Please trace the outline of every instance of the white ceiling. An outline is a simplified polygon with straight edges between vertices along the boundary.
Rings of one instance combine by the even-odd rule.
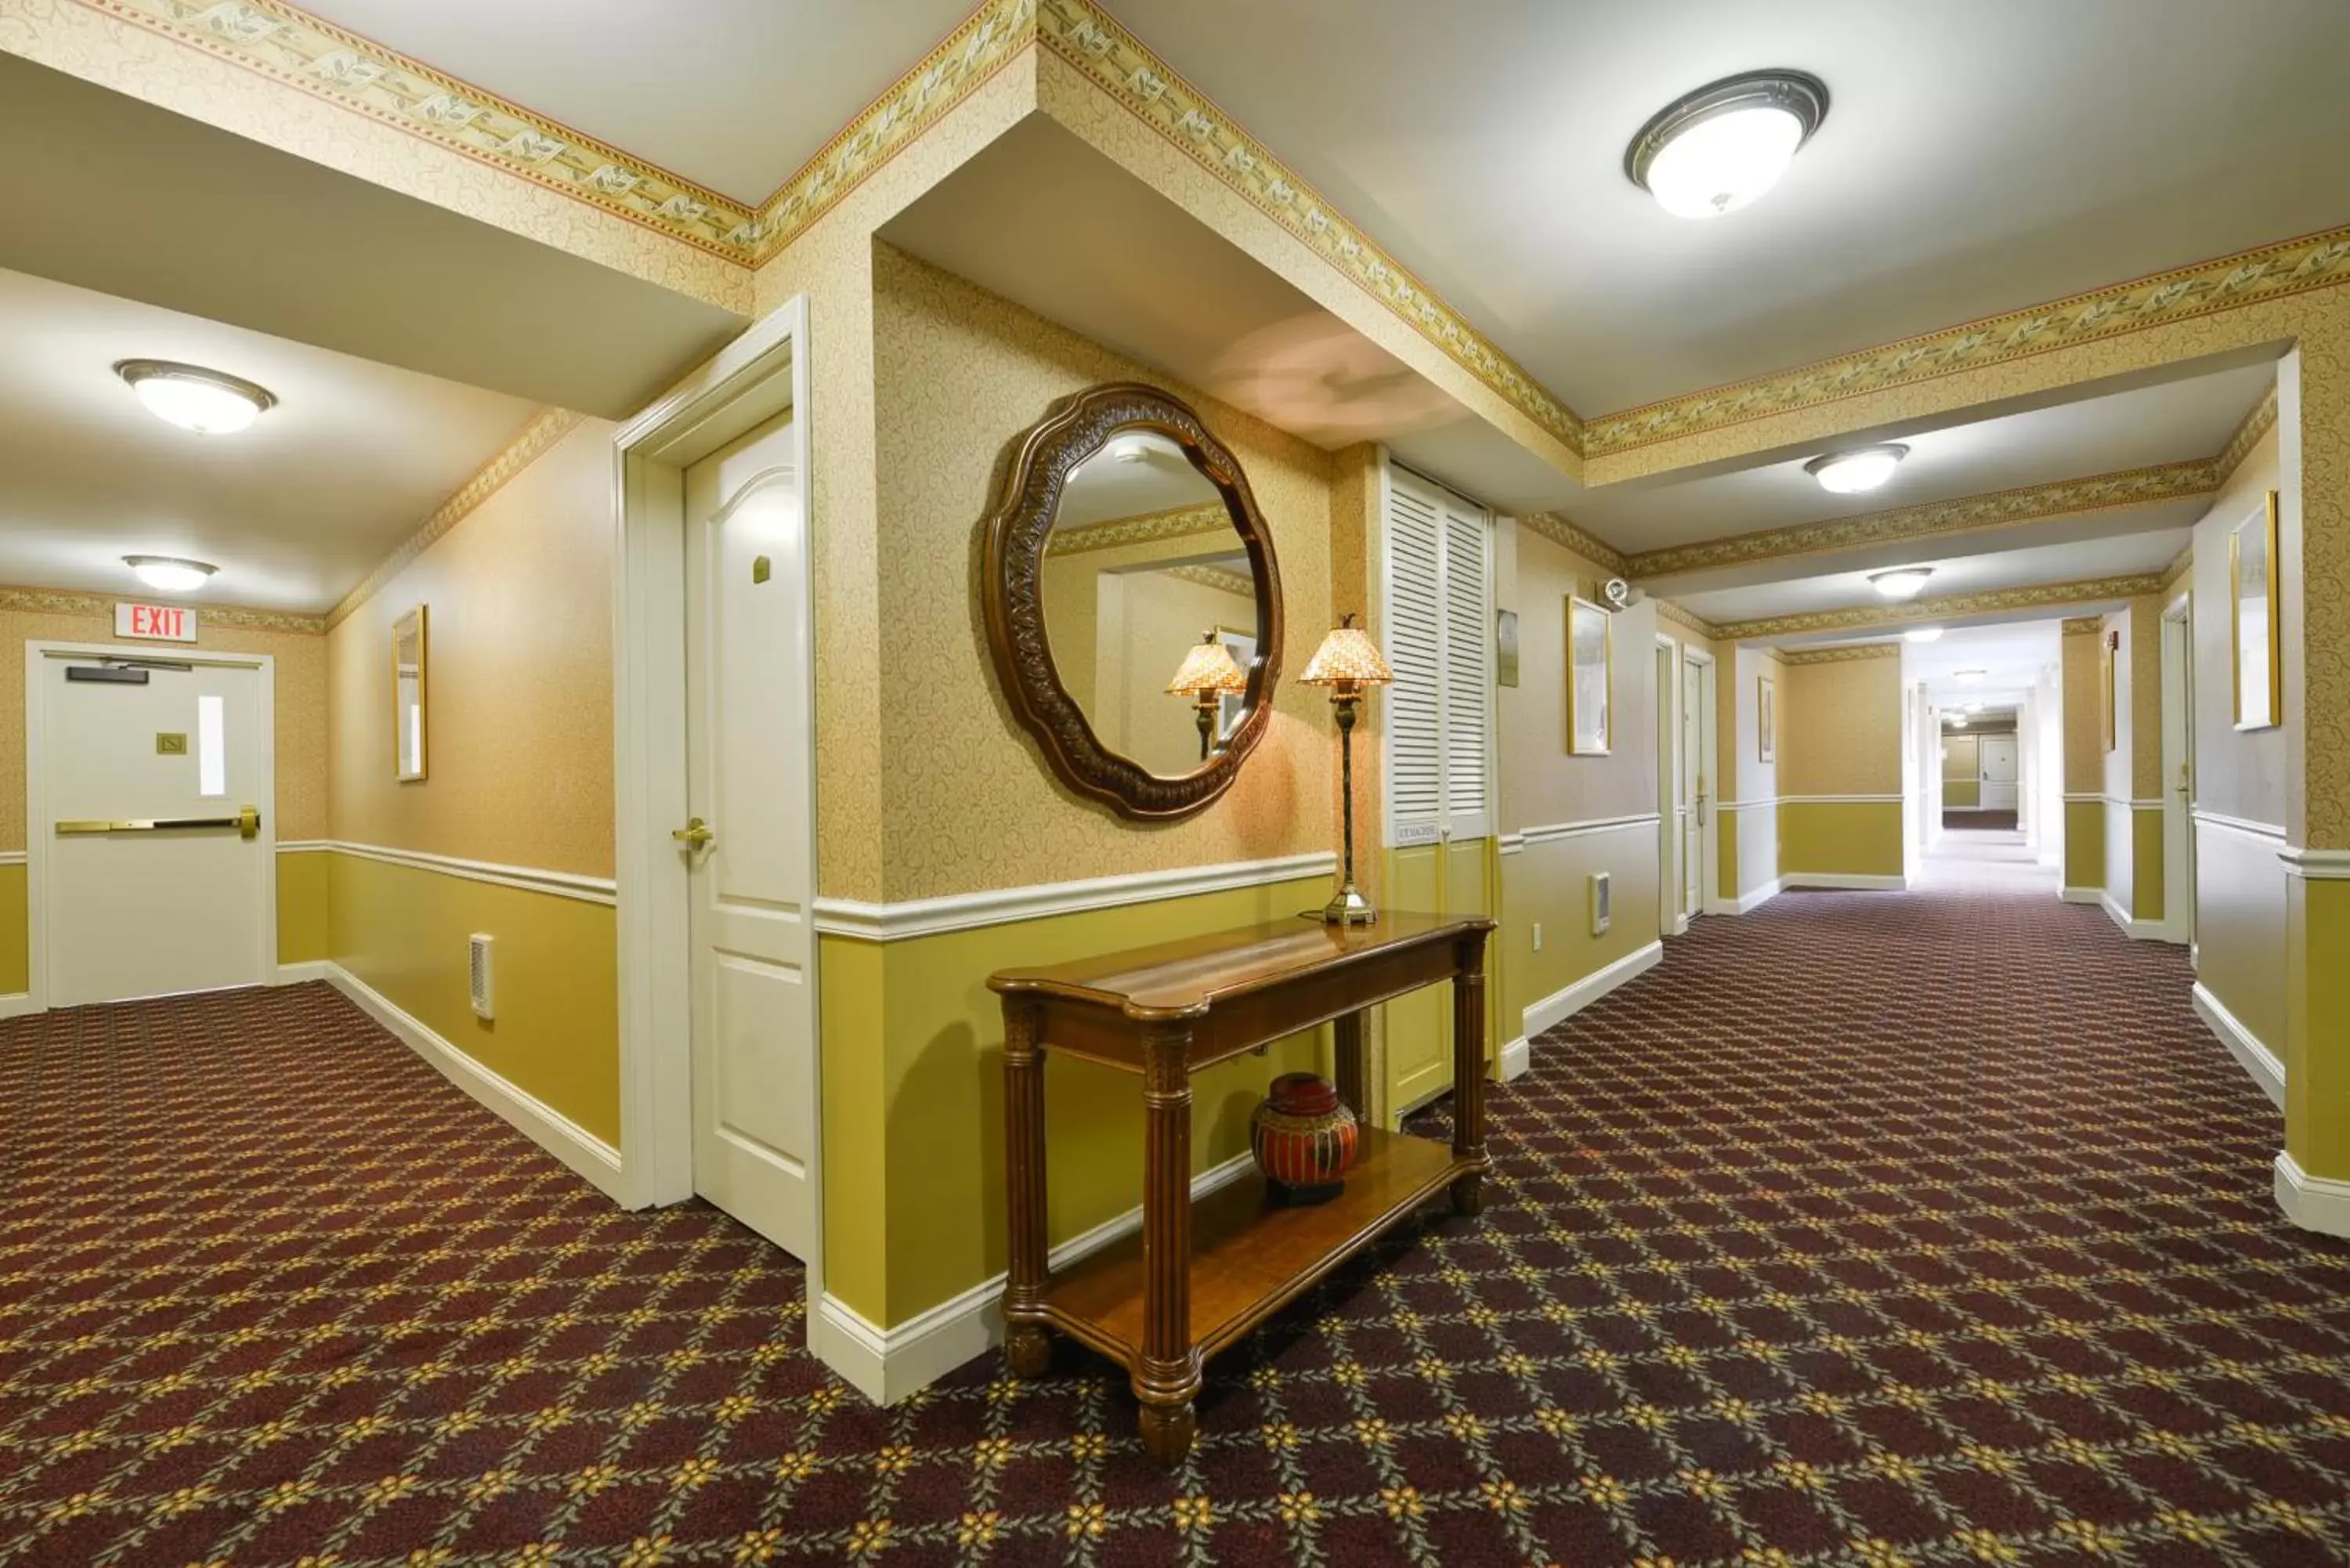
[[[1580,412],[1603,414],[2336,224],[2346,218],[2340,182],[2312,175],[2350,153],[2350,6],[2334,0],[1815,0],[1762,6],[1749,0],[1497,0],[1433,10],[1416,0],[1111,0],[1122,20]],[[1621,173],[1625,144],[1656,109],[1711,78],[1778,65],[1823,77],[1834,99],[1827,120],[1778,189],[1742,213],[1696,224],[1669,216]]]
[[[1122,461],[1107,448],[1080,463],[1069,475],[1055,518],[1056,526],[1071,527],[1217,502],[1220,493],[1192,464],[1180,445],[1153,432],[1118,438],[1139,445],[1144,454],[1136,461]]]
[[[744,203],[758,204],[976,7],[972,0],[899,0],[848,5],[835,0],[693,0],[689,6],[654,7],[598,0],[309,0],[302,8]]]
[[[120,559],[130,552],[193,556],[223,568],[199,600],[309,612],[324,611],[515,435],[537,407],[527,400],[17,273],[0,274],[0,582],[135,595],[142,591]],[[149,414],[110,368],[123,358],[161,358],[227,371],[265,386],[281,400],[246,432],[202,438]]]
[[[2115,538],[2031,547],[1957,558],[1929,559],[1934,572],[1924,591],[1927,597],[1975,593],[2040,584],[2070,582],[2161,571],[2187,547],[2192,533],[2183,526]],[[1885,604],[1862,570],[1853,570],[1761,586],[1681,596],[1675,601],[1698,616],[1718,624]]]
[[[2033,684],[2043,667],[2057,665],[2061,657],[2061,627],[2057,621],[2045,619],[2012,625],[1950,628],[1934,644],[1904,644],[1904,683],[1927,685],[1930,699],[1944,706],[1972,701],[1983,701],[1987,711],[2013,705]],[[1981,670],[1979,680],[1960,680],[1960,670]]]

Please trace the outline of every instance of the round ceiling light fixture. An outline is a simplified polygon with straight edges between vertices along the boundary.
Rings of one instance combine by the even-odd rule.
[[[1830,102],[1827,88],[1818,78],[1794,69],[1771,69],[1742,74],[1713,82],[1675,101],[1652,117],[1627,146],[1623,165],[1629,180],[1649,192],[1669,213],[1689,219],[1710,219],[1749,205],[1778,182],[1796,152],[1824,121]]]
[[[218,568],[212,564],[185,558],[142,555],[124,556],[123,561],[145,585],[161,592],[184,594],[200,590]]]
[[[192,365],[152,359],[129,359],[115,364],[114,369],[152,413],[170,423],[203,435],[234,433],[246,429],[278,400],[265,388],[241,378]]]
[[[1804,464],[1804,468],[1826,491],[1841,494],[1873,491],[1887,483],[1910,450],[1901,443],[1885,443],[1816,457]]]
[[[1922,590],[1932,574],[1931,567],[1913,566],[1896,568],[1871,574],[1867,580],[1883,597],[1894,600],[1906,600],[1913,598]]]
[[[1905,640],[1914,644],[1929,644],[1939,640],[1944,633],[1944,628],[1937,625],[1911,628],[1905,632]]]
[[[1955,678],[1965,684],[1980,684],[1986,677],[1987,671],[1981,669],[1965,669],[1955,671]]]

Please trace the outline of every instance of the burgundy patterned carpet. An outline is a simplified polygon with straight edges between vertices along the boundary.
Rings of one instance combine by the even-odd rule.
[[[0,1561],[27,1564],[752,1563],[1375,1564],[2342,1563],[2350,1558],[2350,1248],[2286,1229],[2268,1199],[2277,1116],[2188,1010],[2185,960],[2053,898],[1956,892],[1787,895],[1742,919],[1707,919],[1658,969],[1537,1044],[1533,1073],[1496,1096],[1498,1179],[1482,1221],[1437,1219],[1323,1288],[1212,1371],[1195,1458],[1170,1477],[1139,1456],[1122,1381],[1072,1349],[1043,1384],[1011,1381],[993,1358],[888,1411],[870,1408],[805,1355],[797,1269],[706,1208],[626,1216],[512,1135],[323,988],[59,1014],[0,1026]]]

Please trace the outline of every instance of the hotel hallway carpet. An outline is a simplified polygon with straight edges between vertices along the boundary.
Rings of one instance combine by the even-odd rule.
[[[1320,1289],[1211,1369],[1195,1457],[1170,1476],[1139,1455],[1123,1380],[1067,1345],[1045,1382],[1013,1381],[993,1356],[889,1410],[871,1408],[806,1355],[797,1268],[706,1207],[627,1216],[503,1127],[323,986],[70,1012],[0,1025],[0,1562],[26,1564],[729,1563],[1380,1564],[2344,1563],[2350,1551],[2350,1247],[2286,1228],[2268,1196],[2279,1117],[2189,1012],[2184,956],[2121,937],[2096,909],[1964,888],[1914,894],[1788,894],[1743,919],[1702,920],[1659,968],[1536,1043],[1532,1073],[1493,1096],[1497,1178],[1482,1220],[1435,1218]]]

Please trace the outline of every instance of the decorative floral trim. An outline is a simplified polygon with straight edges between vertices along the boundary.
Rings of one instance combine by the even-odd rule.
[[[2265,395],[2246,416],[2214,461],[2220,482],[2224,483],[2233,473],[2251,450],[2275,425],[2278,416],[2278,389],[2272,381]]]
[[[2193,560],[2191,545],[2180,553],[2160,576],[2159,592],[2167,593],[2191,570]]]
[[[1870,644],[1814,649],[1784,650],[1782,662],[1791,666],[1823,664],[1898,658],[1903,650],[1899,643],[1874,643]]]
[[[2350,228],[2337,228],[1884,345],[1782,372],[1655,403],[1589,421],[1583,429],[1586,457],[1610,455],[1699,432],[2086,343],[2350,281]]]
[[[2159,591],[2159,577],[2153,573],[2100,579],[2039,585],[1911,600],[1905,604],[1817,611],[1726,624],[1721,629],[1724,639],[1741,639],[1902,626],[1963,616],[2133,597]]]
[[[2094,635],[2102,631],[2104,624],[2103,617],[2092,616],[2090,617],[2066,618],[2061,622],[2061,634],[2065,635]]]
[[[126,596],[17,587],[0,586],[0,611],[41,615],[110,615],[116,603],[123,602]],[[324,616],[203,604],[187,606],[198,613],[200,626],[304,635],[323,635],[327,628]]]
[[[1254,594],[1254,580],[1246,575],[1207,565],[1174,566],[1165,569],[1168,576],[1217,591],[1233,595],[1253,601]]]
[[[1045,552],[1047,556],[1057,556],[1149,543],[1164,539],[1219,531],[1233,533],[1231,516],[1220,501],[1054,530]]]
[[[1659,598],[1656,602],[1659,618],[1694,632],[1711,640],[1720,640],[1721,637],[1720,629],[1711,623],[1670,601]]]
[[[2216,460],[2193,461],[2130,470],[1739,535],[1642,553],[1629,558],[1630,574],[1637,577],[1665,576],[1713,567],[1950,534],[2012,526],[2053,516],[2134,506],[2215,493],[2223,482]]]
[[[1597,565],[1613,576],[1631,576],[1630,558],[1567,518],[1555,513],[1542,513],[1520,518],[1521,524],[1551,542]]]
[[[413,533],[364,576],[324,618],[324,628],[330,629],[346,618],[391,578],[514,477],[578,425],[583,416],[567,410],[546,408],[536,413],[513,440],[429,515]]]

